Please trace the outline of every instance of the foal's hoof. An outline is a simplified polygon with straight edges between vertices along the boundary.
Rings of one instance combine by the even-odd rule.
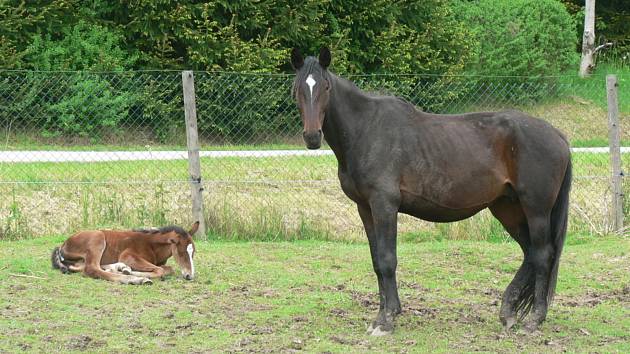
[[[152,285],[153,283],[151,279],[147,278],[143,278],[141,284],[144,285]]]
[[[123,267],[121,270],[122,274],[127,275],[131,275],[132,273],[132,272],[131,268],[127,267]]]

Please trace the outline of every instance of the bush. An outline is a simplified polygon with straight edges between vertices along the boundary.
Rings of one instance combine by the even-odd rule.
[[[481,0],[472,2],[459,0],[455,4],[455,11],[461,19],[474,34],[475,42],[473,59],[466,68],[468,73],[485,76],[549,76],[558,75],[572,65],[577,63],[575,23],[562,4],[555,0]]]
[[[105,132],[114,133],[119,129],[119,123],[126,117],[129,107],[133,101],[132,97],[113,88],[103,76],[85,74],[81,74],[72,77],[67,83],[68,92],[61,100],[50,105],[51,114],[44,129],[44,136],[79,136],[96,140],[100,139]]]
[[[75,25],[62,29],[63,35],[58,39],[49,34],[45,36],[36,35],[26,51],[26,55],[32,68],[38,70],[56,70],[85,71],[77,74],[50,74],[48,80],[55,81],[44,85],[33,85],[33,90],[43,90],[35,93],[40,100],[41,111],[47,113],[42,132],[45,137],[77,136],[99,140],[105,131],[115,132],[120,128],[119,124],[124,120],[135,98],[129,90],[128,83],[118,80],[116,75],[98,74],[90,74],[86,71],[121,71],[131,67],[135,59],[122,49],[122,36],[115,32],[100,26],[81,21]],[[36,83],[43,78],[38,75],[33,82]]]

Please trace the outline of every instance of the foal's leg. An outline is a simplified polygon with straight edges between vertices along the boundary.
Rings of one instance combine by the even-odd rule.
[[[117,262],[119,263],[115,263],[106,265],[101,265],[102,269],[108,272],[116,272],[121,273],[127,275],[131,275],[131,268],[125,264],[121,262]]]
[[[359,214],[363,223],[369,243],[373,267],[373,269],[377,276],[379,295],[379,303],[380,305],[379,312],[385,308],[385,301],[383,285],[383,278],[378,266],[377,260],[377,254],[376,250],[377,244],[372,213],[369,207],[357,203]],[[371,334],[378,325],[376,320],[370,324],[367,330],[368,334]]]
[[[124,284],[150,284],[151,282],[149,279],[145,278],[108,272],[104,271],[101,267],[100,262],[106,246],[104,238],[92,238],[87,242],[86,249],[84,273],[93,278],[102,279],[110,281],[117,282]]]
[[[123,251],[119,258],[120,260],[131,268],[131,274],[134,275],[147,277],[152,278],[160,278],[169,275],[173,272],[171,267],[164,267],[164,268],[157,266],[142,258],[132,253],[133,252]]]
[[[391,197],[385,195],[374,199],[370,203],[374,225],[376,244],[376,252],[377,274],[380,273],[382,278],[382,290],[384,305],[380,310],[377,318],[373,325],[375,327],[371,335],[377,336],[393,333],[394,319],[401,311],[401,307],[397,289],[396,273],[397,263],[396,245],[397,229],[397,218],[398,206]]]

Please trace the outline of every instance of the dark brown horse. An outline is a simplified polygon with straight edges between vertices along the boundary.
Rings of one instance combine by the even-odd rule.
[[[68,238],[61,246],[54,249],[51,258],[53,268],[60,269],[63,273],[72,272],[82,272],[91,277],[128,284],[150,284],[152,278],[163,277],[173,273],[173,269],[165,264],[172,255],[181,268],[182,276],[188,280],[192,280],[194,276],[194,265],[193,260],[195,249],[192,236],[198,229],[199,222],[195,222],[189,232],[177,226],[169,226],[158,229],[125,231],[109,230],[82,231]]]
[[[400,98],[365,94],[349,81],[334,75],[328,69],[331,59],[330,51],[323,47],[318,58],[310,57],[304,59],[296,49],[292,52],[291,61],[296,73],[293,89],[304,127],[303,136],[308,149],[319,149],[323,136],[338,159],[338,175],[344,193],[356,203],[368,237],[374,270],[377,276],[380,298],[380,311],[368,331],[374,335],[388,334],[393,330],[395,316],[401,312],[396,280],[397,257],[396,253],[397,213],[402,212],[428,221],[449,222],[465,219],[487,207],[520,246],[524,254],[522,265],[504,293],[500,313],[501,322],[508,329],[527,314],[525,329],[534,332],[544,319],[555,288],[560,257],[566,233],[571,177],[571,162],[569,144],[559,131],[546,122],[517,111],[471,113],[458,115],[439,115],[422,112]]]

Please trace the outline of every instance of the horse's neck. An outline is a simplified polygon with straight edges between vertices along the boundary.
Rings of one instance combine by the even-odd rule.
[[[331,96],[322,129],[326,141],[336,155],[340,168],[345,169],[349,159],[348,153],[352,145],[362,133],[365,126],[370,117],[369,113],[371,101],[369,96],[365,94],[348,81],[331,74],[333,83],[332,84]]]

